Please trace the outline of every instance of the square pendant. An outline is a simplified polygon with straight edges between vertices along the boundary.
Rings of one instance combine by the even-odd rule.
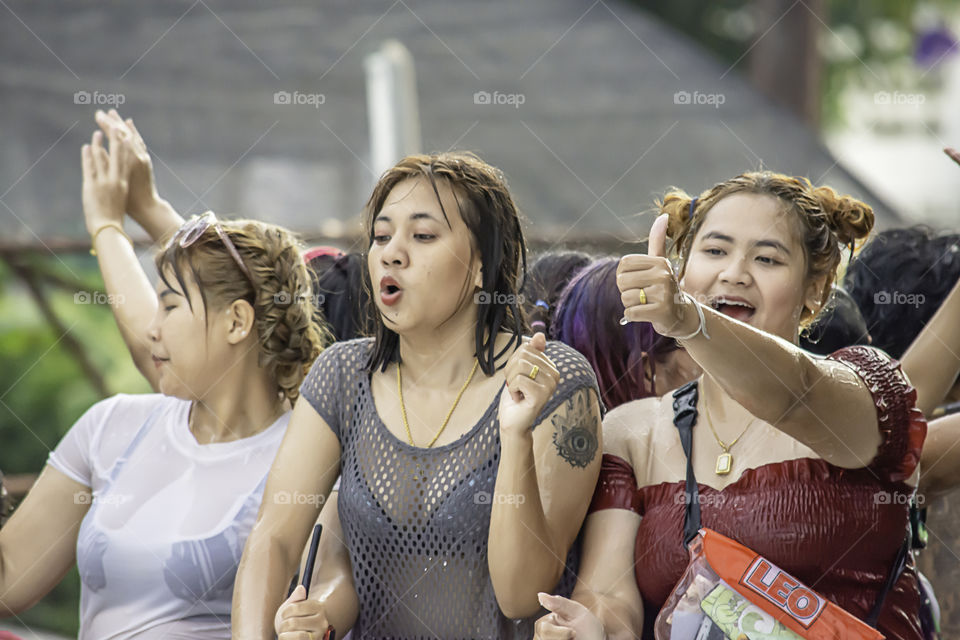
[[[728,453],[722,453],[717,457],[715,472],[719,475],[726,475],[730,473],[732,469],[732,455]]]

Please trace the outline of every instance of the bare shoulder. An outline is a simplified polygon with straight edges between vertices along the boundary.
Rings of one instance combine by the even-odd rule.
[[[663,419],[665,410],[672,416],[672,396],[668,394],[662,397],[653,397],[636,400],[618,406],[608,412],[603,422],[603,430],[604,452],[625,459],[636,471],[638,465],[643,463],[647,456],[644,452],[648,450],[654,435]]]

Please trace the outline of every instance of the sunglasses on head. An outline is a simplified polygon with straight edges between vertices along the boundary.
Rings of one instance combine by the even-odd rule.
[[[180,227],[173,237],[171,243],[177,242],[181,248],[187,248],[196,242],[208,228],[213,227],[227,250],[238,266],[253,285],[253,277],[242,259],[238,250],[222,227],[212,211],[208,211],[198,216],[194,216]]]

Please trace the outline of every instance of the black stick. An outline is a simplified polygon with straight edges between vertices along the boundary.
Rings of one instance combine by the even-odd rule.
[[[314,569],[317,552],[322,530],[322,524],[315,525],[307,556],[303,573],[301,575],[301,585],[306,589],[306,595],[309,595],[310,586]]]

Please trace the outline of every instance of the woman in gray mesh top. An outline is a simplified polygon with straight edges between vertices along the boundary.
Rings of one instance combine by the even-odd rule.
[[[327,349],[314,364],[269,477],[262,509],[241,561],[234,598],[234,637],[271,638],[275,628],[281,639],[321,638],[328,624],[363,638],[508,638],[532,636],[532,618],[540,611],[537,592],[555,590],[598,478],[601,412],[594,373],[584,358],[561,343],[521,339],[525,324],[518,303],[526,249],[517,211],[501,173],[469,153],[410,156],[382,176],[366,207],[369,279],[375,310],[376,337],[340,343]],[[338,498],[324,509],[325,527],[314,584],[307,599],[301,586],[277,611],[309,531],[340,470],[342,474]]]

